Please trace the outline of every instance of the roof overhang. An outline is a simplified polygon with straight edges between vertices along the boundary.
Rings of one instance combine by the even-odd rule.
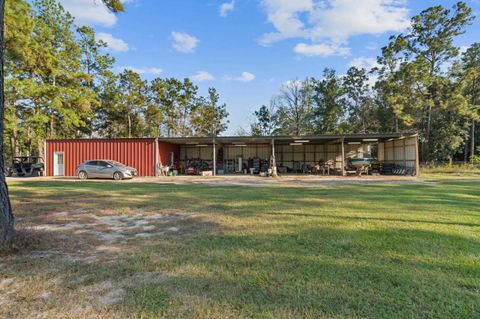
[[[294,143],[305,144],[335,144],[343,142],[347,143],[351,142],[364,144],[369,143],[384,142],[389,140],[403,138],[417,135],[413,133],[389,133],[387,134],[358,134],[336,135],[295,136],[224,136],[212,138],[210,137],[185,137],[159,138],[158,141],[181,145],[202,145],[206,144],[211,145],[215,141],[216,144],[248,144],[271,144],[273,142],[278,145]]]

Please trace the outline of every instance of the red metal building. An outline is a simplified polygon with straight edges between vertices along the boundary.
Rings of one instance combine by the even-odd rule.
[[[76,176],[76,166],[87,160],[104,159],[115,160],[136,168],[141,176],[159,176],[159,167],[178,163],[180,172],[190,165],[200,165],[215,174],[225,174],[245,172],[247,167],[255,169],[255,164],[260,167],[261,162],[268,164],[271,154],[275,155],[278,169],[285,173],[291,172],[298,173],[312,172],[312,167],[319,163],[329,162],[332,170],[339,175],[345,175],[352,169],[347,162],[353,158],[374,157],[383,166],[382,170],[388,173],[403,172],[410,175],[417,175],[419,170],[418,143],[418,135],[410,133],[388,133],[380,134],[320,135],[299,137],[295,136],[239,137],[200,137],[93,139],[74,139],[46,140],[45,145],[45,164],[47,176]]]
[[[158,173],[158,164],[169,165],[172,151],[176,157],[178,153],[178,146],[169,143],[161,142],[154,138],[135,138],[129,139],[126,138],[122,139],[71,139],[49,140],[45,141],[45,158],[46,176],[76,176],[75,170],[78,165],[87,160],[100,159],[108,159],[117,161],[133,167],[137,169],[140,176],[156,176]]]

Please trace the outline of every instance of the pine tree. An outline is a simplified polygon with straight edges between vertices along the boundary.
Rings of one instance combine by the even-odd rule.
[[[274,122],[275,118],[274,117],[274,111],[273,107],[269,107],[262,105],[258,110],[254,111],[253,115],[255,116],[255,122],[251,124],[251,134],[255,136],[268,136],[272,134],[274,130],[275,123]]]
[[[342,84],[345,94],[345,102],[346,122],[343,131],[351,133],[367,133],[378,132],[380,126],[378,121],[377,106],[374,101],[370,87],[368,83],[369,79],[366,69],[360,69],[352,66],[342,80]]]
[[[29,88],[29,80],[25,75],[25,71],[30,63],[29,59],[34,53],[31,38],[34,26],[34,22],[31,16],[32,12],[30,5],[27,2],[21,1],[9,1],[6,3],[5,24],[6,28],[5,33],[5,73],[9,75],[5,82],[5,117],[6,117],[4,134],[6,147],[4,158],[9,158],[12,156],[18,156],[20,152],[24,147],[25,140],[24,133],[26,129],[21,120],[25,105],[25,101],[28,97],[27,93]]]
[[[465,155],[470,154],[471,160],[475,154],[475,138],[480,132],[480,127],[478,127],[477,122],[480,121],[480,43],[478,42],[471,45],[462,55],[460,65],[459,64],[460,69],[459,84],[461,87],[462,92],[468,101],[468,110],[467,119],[471,122],[469,139],[465,145],[471,144],[466,148]]]
[[[414,126],[421,132],[422,156],[423,161],[435,158],[433,150],[433,144],[429,142],[435,134],[440,133],[432,130],[435,119],[447,120],[440,113],[446,108],[453,108],[460,105],[457,100],[448,101],[444,99],[452,96],[443,92],[451,87],[443,74],[442,67],[458,55],[459,50],[453,43],[453,39],[464,32],[466,27],[472,20],[471,9],[463,2],[459,2],[453,7],[453,11],[440,6],[435,6],[427,9],[412,18],[412,23],[408,33],[399,35],[392,40],[390,47],[394,47],[398,53],[402,53],[404,57],[399,72],[405,72],[405,75],[395,75],[399,81],[403,79],[416,85],[411,87],[419,92],[413,93],[415,100],[408,96],[401,96],[406,93],[401,91],[393,98],[396,102],[396,110],[404,122],[415,121],[410,126]],[[413,105],[417,109],[412,112],[404,112],[408,108],[412,108]],[[456,136],[452,136],[451,144],[455,144]]]
[[[8,48],[8,42],[4,39],[5,29],[5,20],[6,22],[5,12],[7,12],[7,17],[11,13],[10,8],[6,11],[5,8],[5,0],[0,0],[0,95],[0,206],[0,245],[10,245],[14,232],[14,216],[12,212],[7,184],[6,184],[4,168],[4,139],[5,119],[4,72],[4,64],[5,52]],[[84,110],[86,101],[84,96],[80,96],[81,92],[76,94],[71,94],[72,99],[68,102],[72,105],[75,105],[77,109]],[[120,0],[103,0],[107,7],[116,12],[120,12],[124,10]],[[15,48],[11,52],[13,57],[27,53],[30,46],[14,44],[11,48]],[[8,1],[9,5],[18,5],[21,10],[16,12],[28,12],[29,10],[25,2],[17,0],[13,1]],[[20,37],[10,37],[8,41],[26,41],[25,44],[30,40]],[[39,62],[33,55],[28,55],[27,61],[31,64]],[[20,21],[27,15],[21,14],[17,17],[15,14],[13,19],[9,21]],[[72,46],[65,46],[65,55],[72,52]],[[62,114],[62,115],[72,117],[72,111]],[[70,121],[74,124],[79,124],[78,121]],[[29,81],[29,87],[32,87],[32,81]],[[21,30],[21,28],[14,27],[14,30]],[[41,70],[44,77],[44,72],[49,72],[45,70]],[[31,95],[38,99],[39,95]],[[50,63],[45,63],[44,65],[50,65]],[[12,30],[11,35],[15,32]],[[47,54],[45,57],[50,58]],[[23,54],[20,50],[24,50]],[[87,99],[92,98],[87,96]],[[68,78],[63,74],[64,77]]]
[[[144,114],[146,110],[147,100],[146,92],[147,88],[146,81],[142,80],[139,74],[130,70],[126,70],[119,75],[119,89],[120,95],[119,100],[118,111],[123,115],[125,126],[124,137],[142,137],[144,132]]]
[[[195,106],[192,111],[192,127],[196,136],[211,137],[215,137],[219,135],[227,129],[228,122],[227,118],[229,114],[226,110],[226,104],[219,104],[219,95],[215,88],[209,88],[208,93],[208,98],[206,99],[203,97],[198,98]]]
[[[342,82],[333,69],[325,69],[323,73],[323,80],[313,80],[313,88],[314,92],[313,99],[315,107],[314,112],[315,133],[320,134],[325,134],[338,133],[340,129],[340,125],[345,119],[345,113],[346,105],[344,97],[345,91],[342,86]]]

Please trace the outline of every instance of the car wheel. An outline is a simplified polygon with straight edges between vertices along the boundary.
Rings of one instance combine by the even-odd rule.
[[[79,179],[84,180],[88,179],[88,176],[86,172],[84,171],[80,171],[78,175]]]
[[[117,180],[122,180],[123,178],[123,174],[120,172],[115,172],[113,175],[113,179],[119,181]]]

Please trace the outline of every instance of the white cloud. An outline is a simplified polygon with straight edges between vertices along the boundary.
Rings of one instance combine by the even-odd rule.
[[[194,36],[190,35],[186,33],[178,32],[172,32],[171,34],[173,41],[172,46],[178,51],[184,53],[193,53],[195,50],[198,44],[199,40]]]
[[[75,18],[78,24],[87,25],[97,25],[105,27],[111,27],[115,25],[117,21],[117,17],[104,5],[102,1],[96,0],[60,0],[60,2],[66,10],[72,14]]]
[[[241,76],[237,78],[238,81],[247,82],[253,81],[256,77],[254,74],[247,72],[242,72]]]
[[[158,75],[162,73],[163,71],[162,69],[155,67],[146,68],[142,68],[131,66],[121,66],[116,68],[118,71],[129,70],[137,73],[141,75]]]
[[[364,68],[368,70],[369,70],[375,67],[378,67],[379,65],[376,59],[376,58],[359,57],[354,59],[349,63],[350,68],[351,67]]]
[[[235,81],[245,82],[249,82],[253,81],[256,77],[255,75],[249,72],[242,72],[240,76],[234,77],[225,77],[226,80]]]
[[[380,66],[377,61],[376,58],[359,57],[350,61],[349,66],[352,67],[363,68],[367,70],[367,75],[368,79],[367,82],[370,87],[373,87],[376,83],[378,79],[378,78],[377,74],[373,73],[369,73],[370,70],[375,67],[379,67]]]
[[[337,55],[341,56],[350,54],[350,48],[335,44],[325,44],[327,43],[311,44],[311,45],[303,43],[298,43],[294,48],[294,52],[310,57],[318,56],[325,57]]]
[[[112,35],[108,33],[97,33],[96,35],[96,39],[104,42],[108,45],[108,49],[112,51],[119,52],[124,52],[129,51],[129,47],[127,43],[123,40],[119,38],[116,38]]]
[[[368,50],[376,50],[377,48],[377,44],[374,42],[369,42],[371,43],[367,44],[365,48]]]
[[[214,80],[214,76],[208,72],[206,71],[200,71],[196,73],[196,74],[189,77],[191,80],[199,82],[209,81],[213,81]]]
[[[264,34],[260,40],[260,44],[267,46],[273,43],[284,39],[301,37],[305,37],[309,34],[305,29],[305,25],[300,19],[299,14],[305,12],[310,12],[314,9],[313,0],[299,0],[295,1],[287,0],[263,0],[262,4],[267,13],[267,18],[277,31],[275,32]]]
[[[406,0],[298,0],[294,1],[288,0],[262,0],[262,4],[267,14],[267,18],[276,31],[263,35],[258,42],[262,45],[267,46],[281,40],[299,38],[310,40],[312,45],[333,43],[344,46],[348,43],[348,39],[353,36],[368,34],[380,34],[390,31],[401,31],[409,26],[409,13]],[[332,55],[343,54],[343,50],[332,50]],[[325,51],[325,48],[317,47],[314,51]],[[310,54],[314,50],[303,50]],[[307,49],[302,45],[300,48]]]
[[[312,33],[313,37],[347,38],[351,36],[363,34],[381,34],[388,31],[401,31],[408,27],[410,24],[406,2],[401,0],[336,0],[330,2],[330,6],[326,6],[319,5],[312,13],[310,18],[313,26]]]
[[[285,90],[296,88],[298,89],[303,87],[304,82],[297,79],[295,80],[288,80],[282,83],[282,89]]]
[[[235,0],[230,1],[232,2],[227,2],[223,3],[220,7],[220,15],[221,17],[225,17],[227,16],[229,12],[233,11],[235,6]]]

